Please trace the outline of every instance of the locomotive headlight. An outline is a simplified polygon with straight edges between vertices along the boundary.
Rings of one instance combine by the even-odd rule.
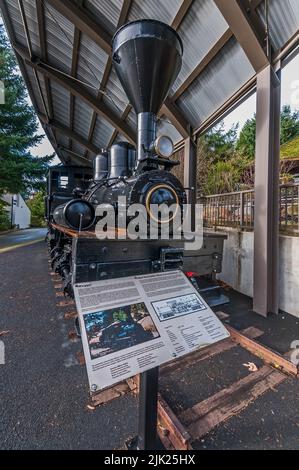
[[[75,230],[86,230],[94,224],[95,220],[95,211],[92,205],[87,201],[80,199],[71,199],[68,203],[58,206],[54,209],[53,216],[54,222],[60,225],[68,227]]]
[[[178,195],[172,187],[166,184],[160,184],[152,187],[147,194],[145,203],[147,212],[151,219],[159,223],[168,223],[172,221],[178,211],[179,205]],[[158,208],[158,213],[154,210]]]
[[[162,135],[157,138],[154,143],[154,150],[156,151],[157,155],[161,157],[168,158],[172,155],[174,148],[173,142],[172,141],[168,136],[164,136]]]

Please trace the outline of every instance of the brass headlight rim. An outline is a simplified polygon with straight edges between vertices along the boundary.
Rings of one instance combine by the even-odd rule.
[[[170,185],[164,184],[157,184],[159,185],[154,185],[149,191],[146,196],[146,200],[145,204],[147,212],[147,213],[151,219],[160,224],[170,223],[173,220],[177,213],[179,205],[179,199],[177,194],[174,189]],[[160,220],[155,217],[152,213],[152,212],[150,208],[150,199],[153,192],[161,188],[169,190],[175,196],[176,202],[176,210],[171,217],[166,221]]]

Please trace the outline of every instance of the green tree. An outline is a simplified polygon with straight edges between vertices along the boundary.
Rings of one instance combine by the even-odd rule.
[[[197,185],[199,194],[208,195],[223,192],[229,192],[235,190],[237,184],[241,177],[242,169],[241,162],[238,161],[235,146],[237,138],[237,131],[238,125],[233,126],[227,131],[224,130],[224,123],[219,124],[197,140]]]
[[[21,193],[25,194],[34,189],[40,189],[44,183],[44,177],[49,164],[53,158],[55,154],[38,158],[31,155],[30,149],[40,143],[44,136],[42,135],[37,135],[38,123],[36,115],[32,107],[28,104],[28,100],[25,86],[18,69],[14,55],[5,34],[3,25],[0,25],[0,81],[4,82],[5,94],[5,103],[0,105],[0,194],[6,191],[13,193]]]
[[[286,105],[282,107],[281,117],[281,121],[280,142],[282,145],[288,142],[298,136],[299,136],[299,111],[292,112],[290,105]]]
[[[225,161],[217,161],[213,166],[213,170],[208,173],[207,178],[205,185],[205,194],[218,194],[222,193],[231,192],[239,189],[239,185],[241,173],[241,169],[235,159]]]
[[[236,145],[236,149],[242,157],[247,157],[249,161],[253,161],[255,154],[256,124],[256,117],[254,116],[253,118],[246,121],[241,131],[238,139]],[[280,141],[281,145],[285,144],[299,135],[299,111],[292,112],[289,105],[283,105],[281,113],[281,120]]]
[[[203,136],[204,141],[206,149],[210,154],[213,160],[216,161],[225,159],[229,159],[233,154],[235,149],[235,145],[237,138],[237,134],[238,124],[234,125],[227,131],[224,130],[224,123],[220,122],[217,126],[214,127]]]
[[[8,230],[10,227],[10,219],[8,213],[6,209],[7,205],[8,204],[1,200],[0,201],[0,231]]]
[[[241,131],[238,139],[236,145],[236,151],[242,156],[246,158],[250,161],[254,159],[255,153],[256,126],[256,118],[255,116],[252,118],[247,120],[244,125]]]
[[[33,198],[26,201],[27,205],[31,211],[31,226],[38,227],[43,227],[47,224],[45,224],[44,215],[44,192],[42,191],[38,191],[33,197]]]

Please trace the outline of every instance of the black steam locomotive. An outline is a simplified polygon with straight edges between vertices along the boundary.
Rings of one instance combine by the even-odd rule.
[[[168,211],[157,218],[151,210],[152,205],[176,206],[180,211],[186,202],[186,194],[180,182],[171,172],[172,167],[178,163],[171,160],[174,145],[168,136],[156,136],[157,114],[181,68],[183,49],[181,40],[177,33],[167,25],[153,20],[141,20],[127,24],[118,30],[113,38],[112,53],[114,67],[122,85],[138,117],[137,148],[126,142],[115,143],[110,149],[105,149],[95,158],[93,175],[89,167],[56,166],[50,169],[48,177],[48,195],[46,199],[46,215],[49,227],[48,240],[53,269],[61,275],[65,284],[65,291],[72,296],[72,285],[75,283],[182,268],[184,260],[184,239],[164,239],[159,236],[155,239],[99,239],[96,235],[95,228],[98,221],[97,210],[98,204],[106,204],[115,209],[116,213],[120,212],[119,197],[125,197],[127,206],[134,204],[141,204],[145,207],[147,222],[155,221],[158,227],[172,220],[174,213]],[[210,246],[203,246],[209,256],[208,272],[220,272],[223,237],[216,247],[214,239],[214,253],[212,257]],[[189,253],[190,260],[195,254]]]

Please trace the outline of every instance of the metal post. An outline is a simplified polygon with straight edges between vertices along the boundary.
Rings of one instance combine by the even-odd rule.
[[[280,76],[275,73],[270,65],[257,74],[257,97],[255,175],[255,202],[254,225],[254,267],[253,290],[253,310],[266,317],[269,313],[278,313],[278,291],[279,287],[278,280],[279,236],[279,169],[280,147]]]
[[[156,367],[140,374],[139,399],[139,411],[138,434],[138,450],[155,450],[157,447],[157,414],[158,392],[158,386],[159,368]]]
[[[244,226],[244,193],[242,192],[240,192],[240,229],[242,230]]]
[[[191,205],[191,228],[193,232],[195,229],[195,215],[196,193],[196,186],[197,164],[197,158],[196,145],[190,137],[185,140],[184,151],[184,186],[186,190],[187,198],[187,203]]]
[[[12,196],[11,205],[11,230],[13,227],[14,211],[14,195]]]

